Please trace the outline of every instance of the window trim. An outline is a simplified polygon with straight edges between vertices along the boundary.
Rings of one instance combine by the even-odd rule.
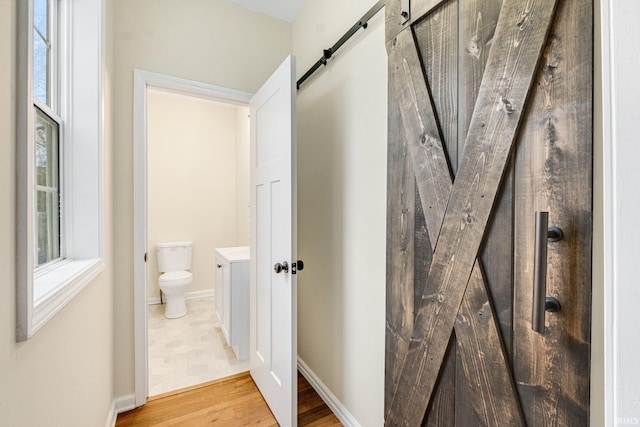
[[[103,219],[108,217],[104,207],[104,146],[104,106],[104,0],[90,0],[79,2],[60,0],[58,15],[61,24],[59,61],[61,72],[55,77],[58,91],[55,107],[63,119],[60,131],[64,172],[59,186],[64,198],[64,218],[60,222],[65,231],[62,244],[66,249],[67,259],[36,272],[34,268],[34,195],[35,191],[34,162],[34,100],[32,84],[33,76],[33,0],[17,2],[17,94],[16,165],[17,173],[16,196],[16,271],[17,285],[16,299],[17,309],[16,340],[23,341],[29,339],[99,275],[105,268],[104,228]],[[73,52],[82,52],[82,60],[73,60]],[[73,159],[83,159],[74,163]]]

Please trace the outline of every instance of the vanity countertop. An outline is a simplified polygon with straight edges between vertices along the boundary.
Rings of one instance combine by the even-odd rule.
[[[238,247],[216,248],[216,252],[230,263],[250,260],[250,246],[240,246]]]

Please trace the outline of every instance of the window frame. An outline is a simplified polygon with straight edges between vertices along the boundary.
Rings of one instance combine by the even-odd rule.
[[[61,35],[61,30],[66,27],[67,20],[61,19],[65,14],[64,6],[66,3],[61,0],[45,0],[50,7],[49,10],[47,26],[48,33],[45,37],[35,24],[33,16],[30,23],[33,30],[38,32],[45,42],[48,41],[51,47],[49,50],[49,66],[50,64],[49,87],[48,85],[50,102],[48,103],[44,100],[39,99],[33,92],[34,104],[37,100],[41,105],[46,105],[54,113],[59,114],[60,106],[60,75],[62,74],[60,68],[60,56],[63,50],[60,47],[64,41]],[[33,8],[33,0],[29,0]]]
[[[37,27],[34,15],[30,20],[32,31],[38,33],[45,43],[49,43],[48,56],[47,85],[47,100],[40,99],[36,94],[34,88],[31,89],[31,97],[33,104],[34,121],[38,110],[52,121],[58,125],[58,190],[59,222],[58,257],[42,264],[38,264],[37,243],[38,236],[37,227],[37,208],[33,210],[34,219],[34,279],[41,277],[50,271],[60,266],[60,263],[69,262],[66,258],[66,251],[67,243],[65,239],[66,232],[65,215],[64,187],[65,183],[64,156],[65,124],[64,120],[66,103],[68,93],[63,93],[63,90],[68,88],[68,84],[63,88],[62,81],[67,79],[69,75],[68,64],[60,59],[64,56],[69,56],[70,50],[67,45],[69,38],[69,16],[71,12],[70,3],[64,0],[45,0],[47,4],[47,34],[43,35]],[[37,177],[34,175],[34,206],[37,206],[38,188]],[[36,0],[28,0],[34,9]],[[35,78],[31,78],[32,84],[35,87]],[[31,64],[31,72],[35,74],[34,68]],[[33,50],[35,42],[31,42],[31,47]],[[33,52],[28,53],[33,59]],[[34,170],[34,174],[38,171]]]
[[[57,10],[49,19],[49,26],[54,18],[59,28],[56,35],[56,52],[51,52],[51,65],[59,71],[51,73],[52,101],[49,110],[34,95],[33,81],[34,69],[34,0],[26,0],[17,3],[17,97],[16,164],[17,174],[16,197],[16,275],[17,341],[24,341],[30,338],[60,311],[105,269],[104,228],[103,219],[108,217],[103,205],[104,183],[103,147],[104,133],[104,0],[53,0]],[[60,226],[60,242],[62,258],[36,268],[35,241],[36,182],[35,177],[35,107],[45,108],[45,114],[53,113],[59,126],[60,166],[59,188],[61,209]]]
[[[55,189],[58,199],[58,206],[59,210],[58,219],[58,257],[39,265],[37,252],[38,248],[37,242],[39,237],[37,230],[38,224],[38,220],[37,199],[39,191],[43,191],[50,192],[51,187],[39,185],[37,181],[37,171],[34,166],[34,186],[33,193],[35,210],[34,208],[34,276],[37,277],[56,267],[56,264],[66,261],[66,254],[65,250],[66,246],[64,241],[65,231],[65,211],[63,195],[63,190],[65,181],[64,174],[64,131],[62,118],[53,112],[36,97],[33,100],[33,105],[34,123],[39,110],[44,116],[57,125],[57,189]]]

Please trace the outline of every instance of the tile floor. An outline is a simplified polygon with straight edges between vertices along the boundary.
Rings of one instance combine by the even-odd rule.
[[[231,348],[227,345],[214,312],[215,302],[213,297],[187,300],[188,314],[180,319],[165,319],[164,314],[164,305],[150,305],[148,314],[149,372],[149,395],[153,396],[182,388],[187,387],[249,370],[249,361],[238,362]]]

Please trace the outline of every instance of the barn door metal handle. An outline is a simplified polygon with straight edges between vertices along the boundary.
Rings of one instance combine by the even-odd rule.
[[[546,295],[547,261],[547,242],[557,242],[563,238],[563,231],[556,227],[548,227],[548,212],[536,212],[535,223],[535,242],[534,265],[533,301],[532,322],[532,330],[539,333],[544,333],[545,327],[545,311],[554,312],[561,310],[560,302],[555,298]]]

